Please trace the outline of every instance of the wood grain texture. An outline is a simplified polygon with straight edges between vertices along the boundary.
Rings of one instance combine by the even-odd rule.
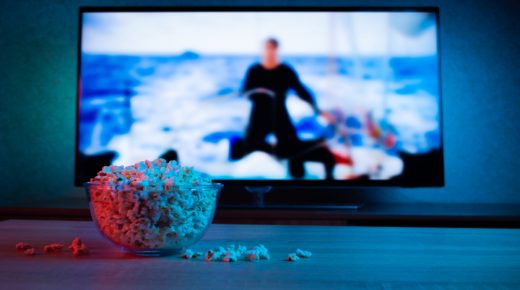
[[[271,252],[272,261],[226,263],[197,260],[186,261],[174,256],[159,258],[139,258],[122,253],[99,235],[92,222],[64,221],[8,220],[0,223],[0,289],[250,289],[489,289],[520,289],[520,230],[510,229],[461,229],[427,228],[297,226],[239,225],[212,225],[203,240],[192,248],[198,250],[204,250],[215,246],[241,243],[250,246],[261,243],[265,244]],[[68,253],[44,255],[41,249],[44,244],[55,242],[67,243],[78,235],[91,247],[91,255],[83,257],[73,257]],[[292,263],[284,261],[288,253],[300,248],[313,251],[313,258]],[[15,251],[15,243],[19,241],[24,241],[38,247],[39,253],[35,256],[26,256]]]

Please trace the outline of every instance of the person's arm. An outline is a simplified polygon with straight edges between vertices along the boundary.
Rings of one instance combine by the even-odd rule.
[[[289,78],[291,83],[290,85],[291,87],[301,99],[305,101],[311,105],[316,114],[320,114],[321,113],[318,107],[314,98],[309,91],[302,83],[300,80],[298,75],[293,69],[289,68],[290,77]]]

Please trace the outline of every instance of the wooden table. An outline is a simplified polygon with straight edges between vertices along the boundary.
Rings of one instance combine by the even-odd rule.
[[[92,222],[75,221],[6,220],[0,223],[0,289],[233,289],[339,289],[520,289],[520,230],[510,229],[473,229],[370,227],[296,226],[236,225],[212,225],[203,240],[194,246],[195,251],[233,243],[251,246],[261,243],[267,245],[272,257],[271,261],[224,263],[199,260],[183,260],[175,256],[156,258],[141,258],[122,253],[99,235]],[[91,255],[82,257],[73,257],[68,253],[43,255],[41,248],[44,244],[54,242],[67,243],[79,235],[91,249]],[[313,258],[291,263],[284,260],[287,254],[298,248],[313,251]],[[24,241],[39,247],[37,256],[27,256],[15,251],[15,243],[19,241]]]

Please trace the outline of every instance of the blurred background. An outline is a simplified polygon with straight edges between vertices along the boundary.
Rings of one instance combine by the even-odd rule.
[[[520,28],[516,19],[520,8],[518,2],[513,0],[451,1],[373,1],[268,1],[189,1],[190,5],[290,5],[409,6],[440,6],[441,64],[446,186],[442,188],[410,189],[346,189],[341,193],[362,195],[365,201],[420,204],[520,204],[518,169],[520,165],[517,152],[520,147],[520,107],[518,103],[520,76],[517,71],[520,63],[518,57]],[[75,128],[78,15],[78,6],[123,5],[118,1],[48,1],[22,0],[0,3],[0,14],[2,21],[0,84],[0,174],[3,178],[0,205],[5,206],[31,206],[64,207],[71,206],[71,201],[83,198],[82,189],[73,186]],[[183,1],[125,1],[125,5],[186,5]]]

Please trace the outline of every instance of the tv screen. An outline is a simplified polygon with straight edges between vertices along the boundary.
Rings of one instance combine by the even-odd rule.
[[[443,172],[439,64],[438,10],[433,8],[410,9],[294,8],[182,8],[81,8],[80,13],[80,29],[76,158],[76,185],[86,181],[105,165],[127,165],[160,157],[194,167],[218,180],[246,184],[379,185],[422,186],[443,186]]]

